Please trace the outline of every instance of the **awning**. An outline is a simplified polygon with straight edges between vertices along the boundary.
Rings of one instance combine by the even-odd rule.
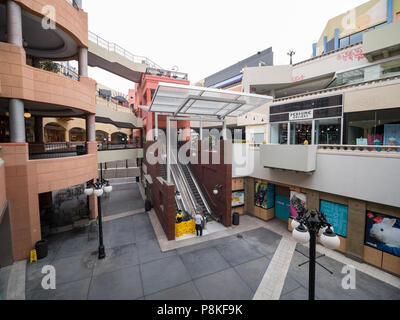
[[[160,82],[154,95],[152,102],[148,111],[160,113],[168,113],[174,116],[200,116],[215,117],[221,119],[228,117],[239,117],[273,100],[273,98],[268,96],[217,89]]]
[[[111,124],[118,128],[135,129],[139,129],[131,123],[121,122],[117,122],[105,117],[101,117],[97,116],[95,118],[97,123],[100,123]]]
[[[121,96],[114,96],[116,97],[111,97],[114,99],[122,103],[128,103],[128,102],[125,97]]]

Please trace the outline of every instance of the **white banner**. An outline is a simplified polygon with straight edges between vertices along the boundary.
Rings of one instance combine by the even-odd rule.
[[[289,121],[301,120],[312,119],[313,119],[314,116],[312,108],[311,110],[298,111],[294,112],[290,112],[289,115]]]

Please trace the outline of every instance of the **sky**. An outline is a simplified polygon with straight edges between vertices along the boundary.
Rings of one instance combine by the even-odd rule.
[[[260,51],[272,47],[274,54],[274,65],[289,64],[288,50],[293,49],[296,53],[293,59],[293,63],[309,59],[312,53],[312,43],[317,42],[328,20],[361,4],[367,0],[304,0],[300,1],[290,0],[151,0],[142,1],[134,0],[83,0],[83,9],[89,14],[89,30],[137,55],[145,56],[167,70],[177,65],[180,72],[188,73],[190,82],[194,83],[211,75]],[[127,94],[129,88],[134,88],[134,83],[97,68],[90,68],[89,75],[98,82],[119,91]]]

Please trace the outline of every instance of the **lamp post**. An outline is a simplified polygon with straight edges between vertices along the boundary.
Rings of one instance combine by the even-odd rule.
[[[289,57],[290,55],[290,65],[292,65],[292,57],[297,53],[295,51],[291,49],[287,54]]]
[[[313,210],[308,214],[304,207],[299,214],[299,216],[292,221],[293,237],[296,241],[302,244],[310,243],[309,250],[309,260],[310,264],[309,271],[309,300],[315,300],[315,277],[316,255],[316,251],[317,235],[319,235],[321,243],[326,247],[333,250],[338,248],[340,245],[340,239],[333,231],[332,225],[328,222],[325,214],[319,211]]]
[[[219,194],[219,190],[220,190],[224,187],[220,185],[216,185],[214,189],[213,190],[214,195],[218,195]]]
[[[94,193],[96,195],[98,204],[98,210],[99,232],[99,240],[98,259],[104,259],[106,255],[105,254],[105,250],[103,242],[102,218],[101,205],[101,197],[104,193],[108,194],[112,192],[112,186],[110,186],[109,181],[105,180],[101,178],[96,180],[98,181],[95,183],[92,181],[88,182],[86,188],[84,192],[86,196],[90,196]]]

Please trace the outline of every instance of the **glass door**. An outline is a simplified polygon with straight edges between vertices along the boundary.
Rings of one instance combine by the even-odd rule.
[[[290,124],[290,144],[295,145],[296,145],[312,144],[312,132],[313,128],[312,124],[312,120],[308,121],[302,122],[294,122]]]

